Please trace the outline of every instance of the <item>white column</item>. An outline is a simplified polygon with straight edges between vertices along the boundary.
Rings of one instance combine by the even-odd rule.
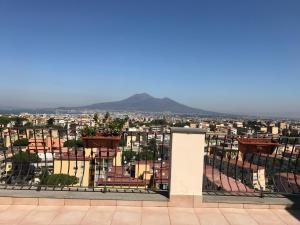
[[[202,129],[180,128],[171,128],[171,157],[170,166],[171,170],[170,177],[170,206],[193,207],[202,202],[203,169],[204,163],[204,156],[205,134]]]

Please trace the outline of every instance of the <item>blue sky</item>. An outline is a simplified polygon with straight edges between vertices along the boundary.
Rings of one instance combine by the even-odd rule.
[[[127,0],[113,1],[35,0],[0,0],[0,71],[1,85],[0,106],[38,107],[71,106],[121,99],[136,93],[146,92],[156,97],[168,97],[191,106],[209,110],[250,114],[287,115],[300,116],[300,0],[279,1],[261,0],[244,1],[236,0],[185,1]]]

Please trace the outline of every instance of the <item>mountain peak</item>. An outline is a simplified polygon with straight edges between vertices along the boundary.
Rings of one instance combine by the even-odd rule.
[[[130,97],[119,101],[113,102],[98,103],[86,106],[81,107],[77,107],[74,109],[81,110],[86,110],[86,109],[90,110],[123,111],[133,111],[154,112],[162,112],[185,113],[196,113],[206,115],[210,115],[215,113],[209,112],[204,110],[193,108],[177,102],[167,97],[163,98],[156,98],[152,96],[147,93],[140,93],[133,95]]]
[[[143,93],[139,93],[132,96],[132,97],[134,96],[145,97],[152,98],[154,97],[149,94],[145,92]]]
[[[155,98],[147,93],[139,93],[141,94],[137,94],[130,96],[132,97],[127,98],[127,100],[142,100],[151,99]]]

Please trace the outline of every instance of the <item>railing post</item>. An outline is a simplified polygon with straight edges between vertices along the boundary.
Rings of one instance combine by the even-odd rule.
[[[170,180],[170,199],[169,206],[191,207],[195,207],[202,203],[202,192],[203,178],[204,156],[205,137],[205,133],[202,129],[180,128],[171,128],[171,143]]]

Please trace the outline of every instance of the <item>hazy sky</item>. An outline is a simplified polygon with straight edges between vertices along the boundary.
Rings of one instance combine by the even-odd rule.
[[[300,115],[300,0],[262,0],[240,1],[221,0],[193,1],[135,0],[106,1],[42,0],[0,0],[0,106],[45,107],[82,105],[98,102],[122,99],[136,93],[146,92],[156,97],[168,97],[191,106],[213,111],[254,114],[261,113],[275,115]]]

